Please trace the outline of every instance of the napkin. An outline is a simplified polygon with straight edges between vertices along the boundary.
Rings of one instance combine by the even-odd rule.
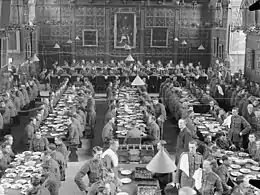
[[[224,95],[224,93],[222,87],[219,85],[217,85],[217,87],[219,94]]]
[[[189,168],[188,155],[187,153],[183,153],[180,158],[180,162],[179,163],[181,172],[182,170],[189,178]]]
[[[223,126],[228,126],[229,129],[231,125],[231,119],[232,115],[231,115],[227,117],[224,121],[222,125]]]
[[[195,181],[195,188],[198,190],[200,190],[202,186],[202,169],[200,168],[198,169],[194,172],[193,178]]]

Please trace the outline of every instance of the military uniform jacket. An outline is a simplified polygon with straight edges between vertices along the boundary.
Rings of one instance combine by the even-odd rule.
[[[185,187],[185,186],[193,188],[194,186],[194,181],[193,176],[195,171],[200,168],[202,167],[203,159],[202,155],[198,153],[194,154],[193,154],[189,152],[184,152],[186,153],[182,153],[182,154],[180,157],[184,154],[188,154],[189,172],[189,176],[187,176],[184,172],[180,170],[180,165],[178,162],[178,166],[176,174],[176,183],[180,183],[181,187]]]
[[[251,128],[249,123],[246,121],[244,117],[240,116],[232,116],[231,119],[231,124],[230,128],[228,132],[228,137],[232,142],[241,143],[242,143],[242,139],[243,137],[238,134],[242,133],[244,135],[248,133],[249,133],[250,129]]]
[[[192,135],[189,129],[186,128],[181,131],[180,132],[177,138],[176,151],[176,156],[175,163],[177,164],[179,162],[179,158],[182,153],[184,152],[188,152],[189,148],[188,150],[188,145],[189,143],[192,139]]]
[[[223,189],[220,177],[215,173],[212,171],[208,173],[205,173],[203,170],[202,177],[202,186],[200,190],[201,194],[202,195],[214,195],[215,192],[217,192],[221,195],[223,193]]]

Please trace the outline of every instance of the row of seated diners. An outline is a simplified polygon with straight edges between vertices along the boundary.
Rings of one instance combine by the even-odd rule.
[[[31,121],[24,130],[28,132],[28,145],[33,142],[35,131],[39,129],[39,132],[43,137],[48,138],[48,141],[53,142],[55,137],[61,137],[66,143],[71,152],[71,155],[75,157],[73,161],[79,161],[76,152],[77,148],[81,146],[81,138],[85,135],[93,134],[93,132],[89,132],[85,132],[85,129],[89,129],[84,127],[87,125],[87,121],[86,115],[91,116],[91,112],[95,114],[95,105],[93,97],[93,89],[90,83],[86,83],[79,87],[71,86],[68,80],[66,80],[59,90],[55,93],[53,102],[51,101],[49,106],[46,107],[44,116],[41,115],[42,109],[37,113],[36,117],[31,119]],[[94,130],[90,128],[90,129],[90,131]]]
[[[20,116],[24,116],[22,114],[28,110],[36,108],[35,107],[35,101],[37,100],[39,93],[40,89],[40,85],[37,79],[33,78],[32,80],[29,80],[23,85],[16,86],[11,89],[0,95],[0,129],[1,137],[2,137],[7,134],[11,134],[11,128],[12,126],[16,126],[20,124]]]
[[[196,86],[192,85],[185,88],[174,87],[173,85],[168,83],[166,86],[162,86],[161,90],[162,97],[167,109],[172,113],[177,113],[173,117],[177,120],[181,118],[185,118],[187,128],[193,132],[193,138],[198,140],[199,145],[198,150],[203,155],[204,159],[218,159],[217,163],[214,166],[213,170],[217,170],[217,166],[220,165],[223,156],[228,156],[232,163],[227,167],[233,182],[243,174],[246,175],[245,179],[260,178],[260,169],[259,164],[260,160],[259,156],[260,150],[260,142],[255,142],[256,137],[255,137],[254,133],[250,133],[248,146],[244,149],[239,150],[228,138],[228,134],[230,130],[231,121],[230,120],[230,116],[226,115],[225,111],[217,106],[213,104],[214,99],[208,95],[204,94],[203,97],[199,96],[202,99],[198,99],[192,92],[192,89],[197,88]],[[215,111],[207,108],[215,106],[215,110],[221,110],[217,116]],[[248,188],[249,191],[257,191],[251,184]],[[180,152],[176,151],[177,152],[176,156],[180,156]],[[245,125],[245,130],[248,128]]]
[[[56,192],[52,191],[54,194],[58,193],[60,186],[60,181],[64,181],[65,177],[65,169],[68,158],[72,151],[68,153],[66,145],[69,146],[69,149],[74,148],[78,146],[83,133],[84,128],[77,117],[73,112],[76,112],[74,105],[80,104],[85,105],[87,97],[83,95],[87,93],[92,93],[90,89],[88,89],[84,86],[77,88],[73,86],[68,86],[68,80],[66,80],[54,94],[50,99],[50,102],[43,107],[37,113],[34,119],[34,124],[27,124],[32,126],[35,131],[33,136],[28,145],[29,150],[12,157],[13,161],[8,163],[9,165],[2,170],[3,176],[1,180],[2,185],[5,189],[6,194],[10,195],[23,194],[27,194],[28,190],[34,185],[34,179],[40,178],[42,185],[52,190],[57,190]],[[57,160],[59,171],[55,170],[55,163]],[[49,181],[45,183],[46,178],[51,179],[48,177],[52,177],[50,185]],[[46,152],[48,148],[53,152]],[[43,160],[41,160],[41,155],[44,154]],[[60,155],[60,152],[64,157],[63,159]],[[55,175],[56,179],[53,178]]]
[[[79,83],[83,82],[86,77],[93,85],[96,91],[98,92],[103,90],[104,92],[105,87],[103,86],[107,86],[109,82],[113,82],[118,78],[122,82],[124,82],[128,77],[131,83],[132,82],[136,76],[136,72],[132,72],[131,74],[112,74],[108,75],[102,74],[93,74],[87,75],[79,73],[69,73],[71,74],[65,73],[59,73],[43,77],[45,81],[49,82],[51,86],[55,86],[59,85],[59,83],[63,81],[64,78],[70,78],[71,82],[79,84]],[[160,74],[154,73],[150,75],[138,74],[143,80],[145,77],[145,81],[148,85],[148,92],[153,93],[154,93],[158,92],[160,84],[165,81],[165,79],[170,76],[167,74]]]

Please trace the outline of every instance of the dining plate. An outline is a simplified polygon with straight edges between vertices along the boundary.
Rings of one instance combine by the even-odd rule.
[[[243,174],[237,171],[231,171],[230,174],[235,177],[242,175]]]
[[[239,151],[238,156],[243,157],[248,157],[249,155],[249,154],[244,152],[240,152]]]
[[[124,184],[128,184],[132,182],[133,181],[129,178],[122,178],[120,181]]]
[[[12,168],[9,168],[4,171],[7,173],[14,173],[16,170]]]
[[[27,161],[29,162],[25,162],[24,165],[27,166],[33,166],[37,163],[34,161]]]
[[[19,184],[23,184],[27,183],[27,180],[23,179],[19,179],[21,180],[18,180],[14,183]]]
[[[129,175],[133,172],[130,170],[122,170],[121,173],[123,175]]]
[[[115,195],[130,195],[126,192],[119,192]]]
[[[225,151],[226,155],[233,155],[235,153],[232,151],[226,151],[226,153]]]
[[[234,164],[230,164],[230,167],[234,169],[240,169],[242,167],[240,165]]]
[[[13,184],[12,186],[11,184],[11,189],[18,189],[22,188],[22,185],[20,184]]]
[[[33,155],[37,155],[41,156],[42,152],[33,152]]]
[[[21,178],[26,178],[31,176],[31,174],[29,173],[25,173],[27,172],[23,173],[19,176],[21,176]]]
[[[259,171],[260,169],[260,167],[256,166],[251,166],[250,169],[254,171]]]
[[[1,183],[11,183],[15,180],[14,179],[8,178],[3,178],[2,180],[1,178]]]
[[[15,173],[10,173],[6,174],[6,177],[9,178],[13,178],[17,176],[17,174]]]
[[[246,174],[248,174],[252,171],[249,169],[243,168],[239,170],[241,171],[239,172]]]
[[[0,185],[5,189],[12,187],[10,186],[12,185],[8,183],[4,183]]]

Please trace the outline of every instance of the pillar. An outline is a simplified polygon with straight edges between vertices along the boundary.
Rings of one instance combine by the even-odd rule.
[[[72,38],[71,50],[72,56],[71,54],[72,59],[76,59],[77,55],[76,57],[76,35],[77,37],[76,32],[76,24],[75,20],[76,14],[75,15],[76,9],[76,7],[75,2],[72,2],[71,5],[71,14],[70,18],[71,24],[71,40]]]
[[[175,64],[175,66],[178,62],[178,51],[179,43],[180,39],[179,41],[174,41],[173,39],[173,64]],[[175,9],[175,16],[174,20],[175,22],[173,32],[174,30],[174,40],[176,36],[179,40],[179,33],[178,33],[180,29],[178,29],[179,27],[178,23],[179,19],[179,18],[176,17],[180,15],[179,12],[177,14],[177,10],[179,9]]]
[[[111,22],[111,16],[112,18],[110,8],[111,7],[107,6],[105,8],[105,46],[104,51],[105,49],[104,60],[106,62],[110,62],[110,28],[112,28],[111,24],[110,20]],[[111,44],[113,44],[112,42]]]
[[[143,64],[144,62],[144,50],[145,44],[144,46],[145,32],[145,11],[144,6],[142,6],[140,12],[140,21],[141,19],[140,24],[140,60]]]

